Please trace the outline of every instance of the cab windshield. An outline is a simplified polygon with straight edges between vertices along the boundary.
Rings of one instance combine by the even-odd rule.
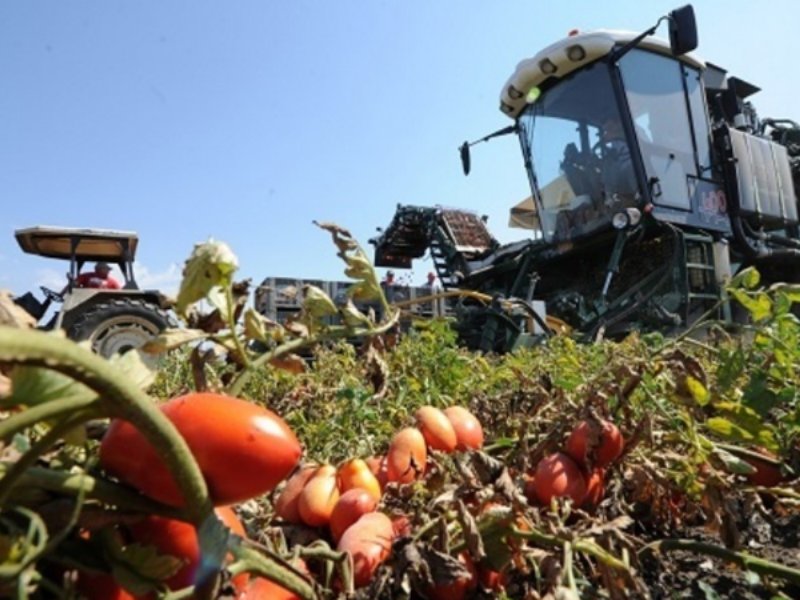
[[[542,233],[546,240],[558,242],[572,240],[610,226],[612,215],[621,208],[640,204],[641,196],[632,161],[632,150],[626,139],[607,64],[598,62],[549,88],[524,110],[519,120],[523,146],[529,150],[532,159],[528,167]]]

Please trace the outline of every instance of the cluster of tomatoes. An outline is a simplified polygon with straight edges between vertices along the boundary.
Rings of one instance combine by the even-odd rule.
[[[230,506],[268,493],[286,479],[274,503],[275,515],[284,523],[301,524],[326,531],[338,550],[352,556],[354,587],[368,586],[378,567],[389,559],[395,538],[410,533],[407,517],[392,517],[379,510],[387,484],[408,484],[425,477],[429,451],[449,453],[483,448],[483,428],[476,417],[462,406],[452,406],[442,410],[432,406],[424,406],[415,413],[414,425],[401,429],[393,436],[385,455],[350,459],[337,466],[329,464],[299,465],[303,448],[287,424],[273,412],[246,401],[215,394],[197,393],[172,399],[159,407],[185,440],[207,484],[218,518],[240,537],[246,533]],[[525,491],[531,504],[549,504],[553,498],[568,497],[577,505],[597,504],[603,497],[605,468],[620,457],[624,443],[618,428],[607,420],[582,421],[569,436],[562,451],[546,456],[528,475]],[[125,421],[113,421],[100,447],[100,463],[107,472],[154,499],[175,507],[186,503],[169,469],[141,432]],[[194,583],[201,558],[195,528],[188,523],[149,515],[120,532],[128,541],[155,547],[160,553],[182,559],[182,567],[164,582],[171,590],[181,589]],[[239,600],[296,597],[272,582],[243,573],[230,579]],[[96,576],[86,576],[90,589],[102,589],[103,597],[123,600],[134,598],[121,589],[101,585]],[[428,598],[459,597],[446,590],[431,590]],[[458,558],[473,573],[468,555]]]
[[[288,425],[275,413],[246,401],[212,393],[195,393],[173,399],[160,406],[162,413],[171,421],[188,445],[207,484],[216,515],[234,534],[245,537],[245,529],[230,506],[265,494],[286,478],[298,464],[302,451],[301,445]],[[173,476],[154,448],[136,428],[126,421],[114,420],[100,445],[100,464],[106,471],[149,497],[169,505],[181,507],[186,503]],[[116,532],[126,541],[154,547],[161,554],[178,558],[183,565],[164,582],[170,590],[177,590],[193,584],[202,559],[195,527],[185,522],[150,515]],[[239,600],[262,600],[294,597],[270,581],[243,573],[232,578],[231,583]],[[127,600],[135,598],[118,586],[110,576],[80,573],[78,588],[89,599]]]
[[[393,541],[398,535],[407,533],[408,521],[405,517],[392,518],[377,510],[386,485],[411,483],[425,475],[428,450],[448,452],[480,448],[483,444],[483,430],[478,420],[466,409],[456,406],[442,410],[426,405],[416,412],[416,425],[402,429],[395,434],[385,455],[363,459],[357,458],[349,460],[336,467],[332,465],[305,465],[290,477],[275,503],[276,515],[286,522],[327,528],[339,551],[349,553],[353,560],[353,581],[356,588],[369,584],[376,569],[389,558]]]
[[[623,437],[616,425],[606,420],[584,420],[579,423],[571,433],[566,442],[563,450],[544,457],[528,475],[525,487],[525,495],[531,503],[549,505],[553,498],[570,498],[576,506],[596,506],[603,498],[605,491],[605,469],[621,456],[624,446]]]

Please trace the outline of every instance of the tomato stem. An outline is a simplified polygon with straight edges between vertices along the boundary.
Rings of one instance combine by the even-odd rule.
[[[48,421],[84,408],[98,402],[97,397],[90,400],[82,399],[63,399],[50,401],[42,404],[30,407],[8,418],[0,424],[0,441],[6,442],[18,433],[42,421]]]
[[[256,574],[276,583],[297,595],[303,600],[316,600],[317,596],[313,586],[307,579],[291,569],[281,564],[273,558],[239,543],[232,550],[238,561],[229,567],[230,572],[234,575],[245,571]]]
[[[655,552],[660,551],[664,552],[680,550],[713,556],[728,562],[732,562],[745,569],[761,574],[777,577],[795,584],[800,584],[800,570],[753,556],[745,552],[738,552],[716,545],[684,539],[663,539],[648,545],[641,549],[640,553],[648,551]]]
[[[240,396],[244,387],[251,377],[270,361],[284,355],[325,340],[339,339],[352,336],[378,335],[391,329],[397,322],[399,318],[399,311],[393,311],[389,320],[373,328],[355,328],[327,329],[310,335],[306,337],[298,338],[282,344],[270,352],[265,353],[250,362],[234,379],[227,391],[232,396]]]
[[[82,410],[64,418],[55,424],[38,440],[14,463],[6,470],[0,482],[0,506],[4,505],[15,485],[26,470],[34,465],[40,456],[49,450],[63,435],[89,418],[94,414],[91,410]]]
[[[157,407],[149,396],[106,360],[68,340],[37,331],[4,327],[0,328],[0,362],[38,366],[51,369],[66,375],[87,386],[98,394],[105,413],[130,421],[154,447],[173,475],[187,503],[187,514],[193,524],[200,525],[213,509],[203,476],[188,446],[173,425]]]
[[[187,520],[184,510],[159,503],[124,486],[95,478],[85,473],[72,473],[40,467],[30,467],[21,475],[17,485],[21,487],[32,487],[63,495],[76,496],[84,494],[87,499],[99,500],[104,503],[116,506],[118,509],[156,515],[179,520]],[[4,476],[14,465],[0,463],[0,478]]]

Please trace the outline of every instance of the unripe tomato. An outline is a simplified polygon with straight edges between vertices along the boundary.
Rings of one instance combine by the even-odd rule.
[[[333,539],[338,542],[344,532],[363,515],[376,510],[377,502],[373,495],[365,490],[358,488],[353,488],[343,493],[340,497],[335,506],[331,515],[329,525]]]
[[[278,584],[262,577],[257,577],[252,579],[246,588],[238,595],[236,600],[299,600],[300,597],[282,587]],[[309,574],[307,567],[304,561],[298,558],[293,565],[300,571],[307,575]]]
[[[339,498],[339,493],[337,485],[336,468],[331,465],[325,465],[320,467],[305,485],[298,499],[298,511],[303,522],[314,527],[323,526],[328,524],[334,508]]]
[[[302,467],[293,475],[289,479],[275,502],[275,510],[277,515],[284,520],[290,523],[298,524],[302,522],[299,512],[298,504],[300,495],[307,482],[311,479],[318,469],[319,465],[308,465]]]
[[[466,450],[483,448],[484,436],[481,424],[475,416],[468,410],[460,406],[450,406],[443,411],[451,423],[455,431],[457,439],[457,449],[462,451]]]
[[[429,449],[437,450],[450,453],[456,449],[458,441],[455,430],[452,424],[443,411],[433,406],[424,406],[417,410],[415,416],[418,427],[422,433]]]
[[[194,584],[195,575],[201,559],[198,538],[194,526],[185,522],[151,515],[128,526],[133,540],[140,544],[153,546],[162,554],[172,556],[182,560],[185,564],[165,582],[170,589],[177,590]],[[245,529],[230,507],[216,507],[215,514],[235,534],[246,538]],[[234,577],[231,582],[236,592],[243,591],[250,577],[246,572]]]
[[[228,505],[256,497],[271,490],[292,471],[300,457],[302,449],[295,435],[284,421],[273,412],[247,401],[212,393],[193,393],[167,401],[160,408],[186,441],[207,483],[212,501],[217,505]],[[156,451],[139,431],[126,421],[114,420],[100,445],[100,462],[105,470],[154,499],[175,506],[182,506],[184,501],[173,477]]]
[[[581,504],[586,495],[586,481],[579,467],[571,457],[560,452],[549,455],[540,461],[535,471],[533,490],[537,500],[548,506],[553,498],[570,497],[577,507]]]
[[[368,465],[364,460],[356,458],[343,463],[339,468],[337,474],[339,491],[344,492],[357,487],[366,491],[374,498],[376,502],[380,500],[381,496],[381,487],[379,481],[370,470]]]
[[[393,538],[392,524],[389,517],[379,512],[371,512],[362,516],[344,532],[337,546],[337,551],[349,553],[352,557],[354,566],[353,575],[355,587],[363,587],[369,583],[378,567],[389,557]]]
[[[584,420],[572,431],[565,445],[565,449],[568,454],[582,465],[587,466],[590,458],[593,467],[605,467],[618,458],[623,451],[624,441],[618,428],[611,422],[604,420],[600,421],[599,438],[591,456],[586,456],[590,451],[590,441],[593,435],[592,427],[598,427]]]
[[[601,468],[595,468],[586,479],[586,493],[583,504],[590,507],[596,507],[602,500],[605,493],[605,487],[604,483],[605,471]]]
[[[429,600],[464,600],[477,587],[477,572],[473,560],[467,552],[462,552],[458,558],[459,562],[466,567],[467,573],[452,583],[436,585],[427,590],[426,595]]]
[[[393,438],[386,456],[387,466],[387,477],[390,482],[410,483],[424,474],[427,458],[427,452],[424,437],[418,429],[410,427],[401,430]]]

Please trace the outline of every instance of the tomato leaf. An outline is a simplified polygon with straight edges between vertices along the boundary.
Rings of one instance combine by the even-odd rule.
[[[704,384],[691,375],[687,375],[685,381],[686,386],[691,396],[700,406],[704,406],[708,404],[710,400],[710,395]]]
[[[760,292],[756,292],[751,294],[737,289],[731,289],[730,293],[743,307],[749,311],[754,321],[762,321],[773,315],[773,304],[771,299],[766,293]]]
[[[207,338],[208,334],[203,330],[197,329],[170,328],[164,330],[157,336],[151,339],[139,348],[144,352],[150,354],[158,354],[172,350],[186,344],[203,340]]]
[[[4,399],[0,400],[0,407],[10,407],[18,405],[33,406],[55,400],[61,400],[90,401],[97,398],[97,394],[84,385],[58,372],[40,367],[18,366],[13,369],[10,374],[11,386],[11,394]]]
[[[759,285],[760,281],[760,274],[756,268],[752,267],[748,267],[737,274],[732,278],[729,284],[729,292],[736,288],[753,289]]]
[[[745,475],[754,473],[756,470],[752,465],[742,459],[727,451],[717,447],[714,450],[714,454],[721,460],[728,471],[732,473]]]
[[[210,240],[208,242],[196,244],[192,253],[185,263],[183,273],[183,277],[176,302],[176,310],[179,314],[184,315],[188,307],[198,301],[209,296],[213,289],[223,289],[231,285],[233,273],[238,269],[238,259],[226,243]]]
[[[139,349],[134,349],[122,354],[114,355],[109,361],[119,370],[125,374],[129,380],[143,390],[147,389],[152,385],[155,380],[156,373],[142,353]]]

